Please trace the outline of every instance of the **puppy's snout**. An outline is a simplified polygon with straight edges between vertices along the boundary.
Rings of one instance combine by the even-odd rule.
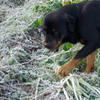
[[[45,42],[44,46],[47,48],[50,48],[51,46],[51,42]]]

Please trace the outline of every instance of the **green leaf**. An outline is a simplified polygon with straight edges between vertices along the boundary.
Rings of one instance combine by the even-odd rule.
[[[55,9],[58,8],[62,7],[62,4],[60,3],[54,3],[53,6]]]
[[[63,48],[66,52],[68,49],[67,50],[67,45],[65,44],[64,43]]]
[[[5,75],[4,78],[6,81],[9,80],[9,75]]]
[[[89,100],[95,100],[95,95],[90,95]]]
[[[15,61],[14,58],[9,58],[8,63],[9,65],[13,65]]]
[[[40,25],[42,21],[42,17],[40,18],[35,19],[29,27],[33,28],[36,27],[40,26]]]
[[[67,58],[66,54],[62,54],[59,59],[58,61],[57,59],[57,61],[60,66],[66,63],[66,60],[65,59]]]
[[[50,64],[54,63],[53,60],[49,59],[48,60],[46,63],[50,63]]]
[[[33,11],[36,10],[36,12],[39,8],[38,4],[37,6],[36,4],[35,7],[34,6]]]
[[[72,44],[68,42],[69,43],[66,43],[62,45],[61,44],[61,48],[65,50],[66,51],[70,49],[71,47],[72,49]]]
[[[68,42],[67,45],[68,50],[69,49],[72,48],[72,44]]]

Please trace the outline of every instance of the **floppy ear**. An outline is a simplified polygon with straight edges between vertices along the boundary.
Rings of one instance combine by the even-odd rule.
[[[72,16],[68,14],[65,14],[64,17],[67,23],[68,27],[71,32],[74,32],[75,22],[75,18]]]

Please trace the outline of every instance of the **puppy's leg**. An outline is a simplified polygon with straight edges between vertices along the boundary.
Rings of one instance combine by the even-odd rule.
[[[84,73],[89,73],[92,69],[94,66],[95,57],[97,50],[95,51],[86,57],[86,61],[87,65],[85,71],[82,72]]]
[[[60,67],[59,71],[58,72],[59,75],[63,77],[70,73],[72,71],[73,67],[77,65],[82,59],[86,57],[90,54],[96,50],[96,45],[93,43],[89,43],[89,44],[84,46],[74,57],[71,57],[73,58],[69,60],[71,61],[69,61]]]
[[[66,76],[67,74],[71,72],[74,67],[83,59],[79,58],[81,59],[74,59],[75,56],[73,56],[68,62],[61,66],[58,72],[58,74],[62,77]]]
[[[86,58],[87,56],[94,52],[97,48],[96,44],[94,43],[87,43],[89,44],[85,45],[84,46],[76,55],[74,59]]]

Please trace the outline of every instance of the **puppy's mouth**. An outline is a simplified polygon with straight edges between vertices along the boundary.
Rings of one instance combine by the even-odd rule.
[[[60,45],[59,45],[56,47],[46,48],[49,49],[50,51],[54,50],[59,51],[59,49]]]
[[[52,51],[52,50],[56,49],[56,51],[58,51],[60,46],[62,43],[61,41],[53,41],[51,42],[51,46],[47,47],[45,45],[45,44],[46,43],[44,39],[43,44],[44,48],[46,48],[50,50]]]

